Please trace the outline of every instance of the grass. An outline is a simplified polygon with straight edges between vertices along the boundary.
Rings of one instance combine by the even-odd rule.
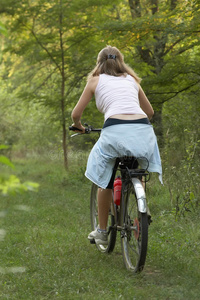
[[[145,267],[142,273],[138,275],[133,275],[124,268],[121,252],[119,235],[113,254],[106,255],[99,253],[95,246],[88,243],[87,236],[90,231],[89,206],[90,183],[83,175],[84,165],[79,160],[70,165],[68,174],[64,171],[60,162],[53,160],[19,160],[15,162],[18,177],[23,180],[31,180],[40,183],[39,192],[29,192],[10,197],[1,197],[0,206],[0,227],[7,231],[3,241],[0,241],[0,299],[26,300],[39,299],[132,299],[156,299],[184,299],[199,299],[200,281],[199,261],[200,237],[200,228],[197,214],[190,214],[185,218],[176,221],[172,211],[173,207],[166,187],[160,186],[157,179],[153,178],[149,183],[148,192],[149,205],[153,216],[153,221],[149,229],[149,236],[148,255]]]

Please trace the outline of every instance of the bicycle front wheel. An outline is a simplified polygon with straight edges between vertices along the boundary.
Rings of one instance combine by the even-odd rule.
[[[140,213],[138,209],[138,203],[136,195],[137,195],[133,185],[129,184],[126,188],[123,196],[122,201],[120,212],[120,222],[122,227],[121,236],[121,242],[123,258],[125,265],[127,269],[133,272],[140,272],[143,270],[146,258],[147,253],[148,237],[148,220],[147,213]]]
[[[110,228],[108,236],[108,245],[96,245],[99,251],[103,252],[108,253],[112,252],[115,246],[116,239],[116,235],[117,233],[116,229],[112,228],[113,227],[115,223],[115,219],[114,214],[113,214],[110,209],[108,221],[108,228]],[[97,196],[98,186],[94,184],[92,186],[90,200],[90,214],[92,231],[96,229],[97,228],[99,223],[98,220],[98,207]],[[95,241],[91,242],[94,243],[95,243]]]

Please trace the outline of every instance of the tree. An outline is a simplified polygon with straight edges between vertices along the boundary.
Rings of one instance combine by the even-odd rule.
[[[193,62],[196,51],[199,51],[200,40],[199,15],[200,7],[198,1],[162,1],[152,0],[148,1],[138,0],[129,0],[128,6],[123,2],[118,10],[118,19],[114,21],[110,19],[102,25],[101,29],[104,35],[109,35],[112,40],[124,51],[125,56],[129,63],[139,74],[143,79],[142,83],[147,95],[154,107],[155,111],[154,123],[156,127],[156,132],[158,137],[163,141],[162,118],[162,112],[163,104],[178,95],[189,92],[198,88],[199,84],[199,61],[196,60],[196,67]]]
[[[85,1],[83,7],[83,1],[71,1],[63,0],[47,2],[43,0],[38,0],[31,3],[28,1],[24,1],[22,6],[14,1],[10,0],[10,6],[1,2],[0,11],[12,17],[7,18],[10,26],[10,34],[7,42],[7,51],[17,56],[18,63],[10,66],[11,69],[13,89],[17,89],[19,98],[42,103],[52,111],[54,119],[59,118],[62,128],[62,139],[65,167],[67,167],[66,117],[68,117],[73,106],[69,99],[69,95],[72,99],[77,95],[76,90],[83,86],[81,82],[89,71],[89,67],[84,68],[81,62],[84,58],[86,63],[90,66],[96,51],[91,50],[97,47],[97,42],[96,35],[98,32],[97,27],[93,27],[94,21],[92,18],[92,10],[100,10],[95,1]],[[88,43],[96,45],[84,51],[85,47],[88,46]],[[101,6],[105,5],[105,1],[98,4]],[[23,68],[23,75],[21,76],[22,68]],[[58,113],[54,113],[56,109]]]
[[[145,13],[141,10],[140,1],[135,1],[129,1],[131,11],[134,10],[137,17],[142,19],[142,25],[143,33],[136,48],[141,60],[148,65],[156,76],[150,78],[149,82],[150,86],[154,85],[154,91],[148,93],[151,102],[155,104],[156,110],[154,121],[157,125],[157,132],[159,136],[162,136],[162,111],[163,103],[174,97],[180,93],[189,90],[198,86],[200,81],[199,80],[197,71],[199,67],[195,68],[191,59],[191,54],[194,49],[200,43],[200,35],[196,33],[200,32],[198,19],[199,7],[196,1],[192,3],[188,1],[180,2],[176,0],[172,0],[169,4],[164,2],[160,3],[156,0],[150,0],[150,12]],[[183,67],[185,71],[185,78],[180,81],[180,77],[183,76]],[[193,73],[193,77],[188,80],[188,73]],[[163,92],[163,85],[165,90]],[[132,4],[135,2],[135,6]]]
[[[0,12],[6,14],[10,31],[10,35],[6,42],[7,49],[11,55],[5,57],[10,68],[7,72],[12,83],[11,89],[16,91],[19,98],[42,103],[51,113],[52,120],[60,120],[63,133],[63,147],[65,155],[65,165],[67,165],[66,127],[72,109],[83,88],[85,78],[94,65],[98,51],[107,44],[115,45],[121,49],[125,56],[125,60],[143,77],[143,85],[146,93],[153,105],[156,112],[155,120],[157,135],[162,138],[162,111],[164,103],[177,96],[197,89],[199,82],[199,60],[194,64],[195,57],[199,50],[199,24],[198,20],[199,6],[197,1],[160,1],[153,0],[149,1],[139,0],[119,1],[105,1],[81,0],[71,1],[63,0],[47,2],[43,0],[37,0],[33,2],[23,1],[23,5],[13,0],[9,0],[0,4]],[[89,115],[93,115],[94,104],[92,103],[87,110]],[[11,61],[14,57],[15,62]]]

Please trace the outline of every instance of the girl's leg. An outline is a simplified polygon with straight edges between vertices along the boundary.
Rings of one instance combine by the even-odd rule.
[[[99,224],[99,228],[103,230],[105,230],[107,229],[107,225],[109,212],[111,206],[112,196],[112,189],[105,189],[99,188],[98,191],[98,210]]]
[[[106,189],[99,188],[98,191],[98,210],[99,224],[99,228],[103,230],[107,230],[108,216],[111,205],[112,199],[112,190],[116,172],[119,163],[119,159],[116,159],[114,169],[113,167],[113,172],[109,183]]]

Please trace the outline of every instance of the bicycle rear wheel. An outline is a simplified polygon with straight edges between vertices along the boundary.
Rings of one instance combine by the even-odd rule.
[[[90,212],[91,224],[92,230],[95,230],[98,226],[99,222],[98,221],[98,207],[97,196],[98,186],[94,184],[92,186],[90,200]],[[115,229],[111,228],[109,231],[108,238],[108,245],[96,245],[99,251],[103,252],[108,253],[112,252],[115,246],[116,238],[117,231]],[[108,224],[108,228],[110,228],[110,226],[114,226],[115,222],[115,218],[113,214],[111,213],[111,209],[109,213]],[[95,241],[91,242],[94,243],[95,243]]]
[[[125,190],[122,201],[120,212],[120,222],[122,227],[121,236],[121,242],[123,258],[125,265],[127,269],[133,272],[140,272],[143,270],[146,258],[147,253],[148,237],[148,220],[147,213],[140,213],[138,209],[138,202],[136,196],[137,194],[132,184],[130,184],[123,190]]]

